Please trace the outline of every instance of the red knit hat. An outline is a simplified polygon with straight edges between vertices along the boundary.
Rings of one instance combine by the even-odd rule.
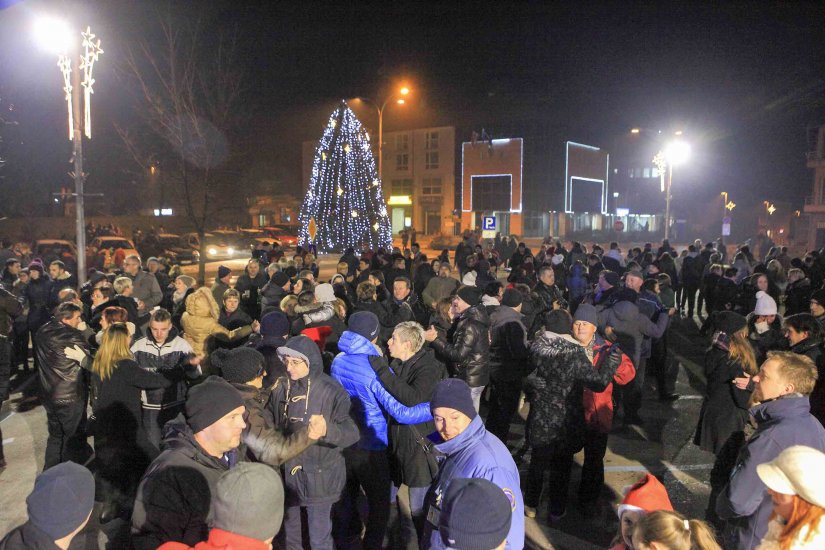
[[[625,498],[619,506],[617,511],[619,518],[628,510],[641,511],[647,513],[662,510],[673,511],[673,507],[668,496],[666,489],[662,483],[655,477],[648,472],[645,476],[627,490]]]
[[[326,339],[332,332],[332,328],[329,326],[323,325],[318,327],[306,328],[301,331],[301,334],[308,336],[311,339],[317,344],[321,352],[325,351]]]

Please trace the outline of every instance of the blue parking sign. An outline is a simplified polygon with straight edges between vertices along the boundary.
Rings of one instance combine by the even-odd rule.
[[[496,229],[496,218],[493,216],[485,216],[482,220],[482,229],[485,231],[492,231]]]

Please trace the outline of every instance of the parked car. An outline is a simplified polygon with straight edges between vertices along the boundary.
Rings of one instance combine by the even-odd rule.
[[[134,255],[140,255],[132,241],[123,237],[113,236],[100,236],[93,239],[90,245],[97,250],[108,249],[118,250],[119,249],[123,249],[125,253],[125,256]]]
[[[250,257],[250,252],[248,247],[234,241],[225,234],[220,234],[206,233],[204,237],[204,244],[201,243],[197,233],[194,232],[181,235],[181,245],[205,255],[207,261],[223,260]]]
[[[77,264],[77,249],[75,243],[66,240],[56,239],[43,239],[35,241],[32,247],[31,254],[31,259],[40,258],[47,269],[51,261],[60,260],[66,265],[67,270],[74,272]]]
[[[161,251],[158,255],[165,256],[173,264],[185,265],[198,263],[200,255],[199,251],[184,243],[182,237],[176,234],[163,233],[157,235],[158,247]]]
[[[280,239],[276,238],[273,234],[260,228],[246,228],[239,231],[250,240],[250,248],[254,249],[258,244],[267,243],[271,245],[274,244],[280,244]]]
[[[262,228],[265,231],[273,238],[280,242],[283,247],[293,247],[297,246],[299,231],[299,226],[288,225],[284,224],[277,224],[275,225]]]

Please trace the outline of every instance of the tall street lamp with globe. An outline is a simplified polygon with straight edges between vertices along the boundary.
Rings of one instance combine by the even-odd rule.
[[[682,165],[689,159],[691,151],[690,145],[682,140],[678,139],[668,143],[654,158],[653,162],[657,167],[664,180],[663,179],[664,190],[666,194],[666,206],[665,219],[664,238],[669,240],[671,221],[672,179],[674,166]]]
[[[383,183],[383,113],[388,104],[395,99],[396,104],[405,105],[405,97],[411,92],[407,86],[403,86],[395,93],[389,95],[380,106],[377,101],[364,97],[357,97],[356,99],[372,105],[377,109],[378,115],[378,174],[379,180]]]
[[[86,280],[86,250],[84,196],[84,183],[86,175],[83,171],[82,137],[91,138],[91,96],[94,84],[93,71],[94,64],[103,52],[100,46],[101,42],[91,31],[88,26],[85,31],[79,33],[81,39],[79,42],[76,31],[72,31],[66,22],[46,17],[37,21],[35,25],[36,38],[45,50],[58,55],[58,65],[63,77],[65,98],[67,102],[69,138],[73,143],[73,162],[74,170],[72,174],[75,183],[77,267],[78,284],[82,286]],[[83,109],[81,122],[81,86],[83,90]]]

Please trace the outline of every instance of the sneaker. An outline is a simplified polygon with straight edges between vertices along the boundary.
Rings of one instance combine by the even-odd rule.
[[[536,508],[524,505],[524,511],[525,517],[530,518],[535,518],[536,516]]]

